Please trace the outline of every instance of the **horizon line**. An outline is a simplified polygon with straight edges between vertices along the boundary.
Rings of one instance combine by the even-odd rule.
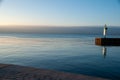
[[[62,25],[0,25],[0,27],[15,27],[19,26],[24,27],[34,27],[32,26],[37,27],[99,27],[97,26],[101,27],[105,25],[106,24],[102,25],[79,25],[75,26],[77,25],[73,25],[69,26],[71,25],[66,26]],[[107,26],[112,27],[120,27],[120,25],[111,25],[107,24]]]

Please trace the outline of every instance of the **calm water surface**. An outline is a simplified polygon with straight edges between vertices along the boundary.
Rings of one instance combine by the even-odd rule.
[[[28,66],[39,68],[40,68],[63,71],[68,72],[87,75],[100,77],[107,78],[115,80],[120,80],[120,47],[114,47],[116,46],[108,47],[103,47],[94,45],[94,38],[97,36],[93,36],[74,34],[1,34],[0,37],[0,63],[13,64]]]

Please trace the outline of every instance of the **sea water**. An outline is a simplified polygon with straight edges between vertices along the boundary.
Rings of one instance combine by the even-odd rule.
[[[0,34],[0,63],[9,64],[13,64],[27,66],[39,68],[54,70],[79,74],[85,74],[83,75],[93,76],[111,79],[115,80],[119,80],[120,78],[120,47],[114,46],[96,46],[95,43],[95,37],[101,37],[101,35],[90,35],[70,34]]]

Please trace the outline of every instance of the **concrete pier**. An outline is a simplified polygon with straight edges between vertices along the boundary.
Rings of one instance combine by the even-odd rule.
[[[120,46],[120,38],[97,38],[96,37],[95,42],[96,45],[105,46]]]
[[[85,75],[75,74],[68,73],[55,71],[51,70],[39,69],[28,67],[21,66],[15,65],[4,64],[0,64],[0,80],[109,80],[107,79],[106,79],[95,77]]]

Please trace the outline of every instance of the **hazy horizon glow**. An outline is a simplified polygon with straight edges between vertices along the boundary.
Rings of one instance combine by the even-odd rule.
[[[120,26],[120,5],[119,0],[3,0],[1,5],[0,8],[0,25],[4,26],[15,25],[38,25],[55,26],[93,26],[102,25],[106,24],[116,26]]]

